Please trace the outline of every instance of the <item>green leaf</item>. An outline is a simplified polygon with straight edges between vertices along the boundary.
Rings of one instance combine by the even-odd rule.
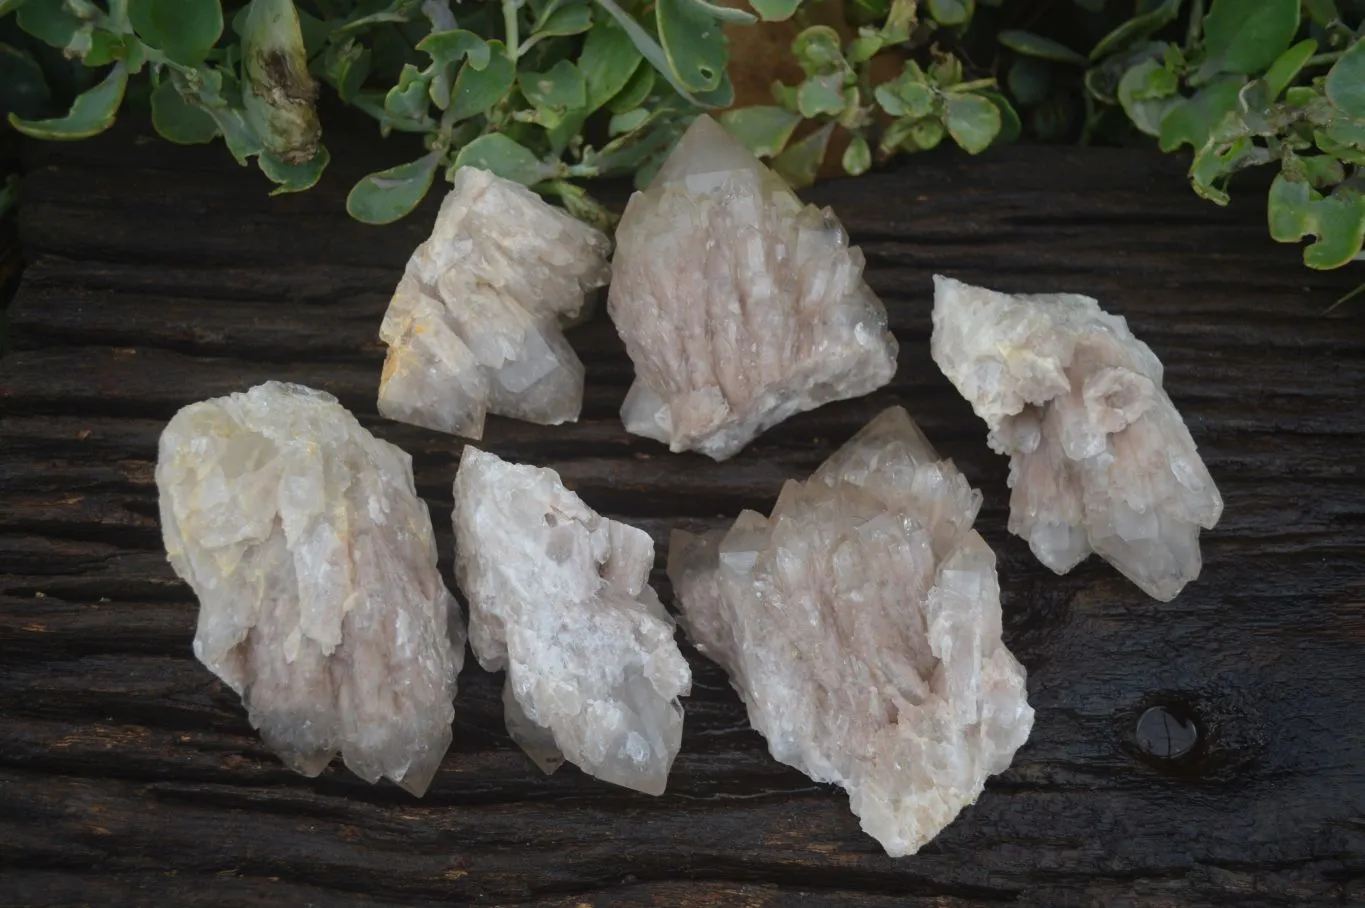
[[[1299,42],[1291,47],[1278,57],[1263,76],[1270,96],[1270,100],[1276,100],[1289,86],[1317,49],[1317,42],[1310,38]]]
[[[1231,176],[1239,170],[1269,162],[1271,158],[1270,152],[1252,142],[1250,138],[1240,138],[1226,143],[1209,142],[1196,154],[1189,173],[1192,187],[1198,195],[1221,206],[1229,204],[1229,197],[1224,187]]]
[[[268,152],[262,153],[258,158],[258,164],[263,173],[273,182],[277,184],[276,188],[270,193],[272,196],[302,191],[312,188],[317,183],[330,160],[330,156],[326,148],[320,146],[312,160],[298,164],[287,164]]]
[[[11,112],[24,117],[36,117],[45,112],[51,98],[51,93],[40,67],[28,52],[0,42],[0,111]]]
[[[1306,236],[1315,236],[1318,240],[1304,250],[1304,263],[1315,269],[1329,269],[1343,266],[1360,254],[1365,238],[1365,196],[1356,190],[1341,185],[1326,199],[1305,181],[1291,179],[1280,173],[1273,182],[1268,199],[1268,219],[1271,238],[1279,242],[1297,242]]]
[[[965,25],[972,17],[974,4],[973,0],[928,0],[927,6],[931,17],[940,25],[951,26]]]
[[[812,119],[822,115],[836,115],[842,112],[845,106],[843,78],[841,74],[835,73],[822,76],[811,76],[799,87],[797,95],[798,109],[802,116]]]
[[[310,59],[319,53],[326,47],[330,33],[330,27],[320,19],[303,10],[296,9],[300,30],[305,46],[305,52]]]
[[[937,93],[925,80],[925,75],[913,61],[906,61],[901,72],[895,79],[876,87],[874,97],[883,110],[894,117],[907,116],[915,118],[925,116],[932,112]]]
[[[1339,121],[1314,131],[1314,141],[1318,148],[1325,154],[1349,163],[1365,166],[1365,127],[1348,122]]]
[[[855,136],[845,150],[842,159],[843,169],[849,174],[855,176],[863,174],[871,167],[871,152],[866,139],[862,136]]]
[[[858,64],[867,62],[880,52],[886,43],[882,36],[872,29],[860,29],[859,36],[849,43],[844,56],[850,64]]]
[[[802,0],[750,0],[750,4],[764,21],[784,21],[792,17],[801,4]]]
[[[407,131],[424,131],[429,120],[429,76],[412,64],[405,64],[397,84],[387,92],[384,102],[384,111],[388,117],[387,125]]]
[[[720,86],[727,62],[727,46],[723,31],[718,21],[707,15],[692,0],[656,0],[655,11],[659,42],[665,53],[671,75],[690,92],[705,92]]]
[[[1183,0],[1164,0],[1159,6],[1148,12],[1129,19],[1103,37],[1089,53],[1089,62],[1095,63],[1115,52],[1123,50],[1139,42],[1144,41],[1175,20],[1178,15]]]
[[[359,44],[352,39],[348,39],[342,43],[329,45],[324,55],[323,70],[327,78],[344,102],[351,103],[358,95],[370,71],[371,55],[370,49]]]
[[[1149,135],[1160,136],[1162,119],[1173,103],[1172,99],[1178,88],[1176,77],[1156,60],[1147,60],[1128,70],[1120,81],[1117,94],[1124,111],[1139,130]]]
[[[1325,95],[1333,105],[1353,118],[1365,120],[1365,39],[1357,39],[1342,55],[1328,72],[1324,86]]]
[[[842,54],[839,34],[829,26],[818,25],[807,28],[798,34],[792,45],[792,51],[806,75],[826,74],[843,70],[847,67]]]
[[[387,224],[398,220],[413,210],[429,190],[435,172],[442,155],[441,151],[433,151],[415,161],[371,174],[361,179],[348,194],[346,205],[348,213],[357,220],[371,224]]]
[[[703,17],[726,23],[745,24],[752,24],[758,21],[758,17],[744,10],[704,0],[685,0],[697,9],[698,13]]]
[[[890,86],[885,84],[875,87],[874,92],[874,98],[883,111],[894,117],[899,117],[906,114],[905,104]]]
[[[684,99],[699,106],[708,107],[713,106],[728,107],[730,102],[725,100],[723,90],[717,95],[702,98],[681,81],[675,72],[669,56],[660,45],[633,17],[612,0],[593,0],[607,11],[626,33],[645,59]],[[722,73],[715,89],[723,89],[728,81]],[[719,33],[718,27],[712,27],[711,31]],[[730,93],[732,100],[733,90],[731,85]]]
[[[960,60],[951,53],[936,54],[926,73],[929,82],[941,88],[950,88],[962,82],[963,78],[963,66]]]
[[[584,3],[558,7],[535,32],[535,37],[571,36],[587,32],[592,26],[592,11],[589,5]]]
[[[80,17],[67,10],[63,0],[29,0],[18,11],[17,22],[22,30],[51,46],[65,50],[77,45],[79,32],[85,31],[87,41],[90,26]]]
[[[578,67],[584,79],[586,88],[586,108],[589,113],[599,109],[623,90],[636,72],[642,60],[641,54],[616,22],[608,19],[596,23],[586,37],[578,61]]]
[[[203,110],[186,102],[170,79],[164,79],[152,92],[150,96],[152,123],[158,134],[172,142],[185,145],[208,143],[219,135],[219,129],[213,118]]]
[[[114,122],[118,108],[123,99],[128,77],[122,62],[115,64],[102,82],[77,97],[67,115],[59,118],[43,120],[24,120],[12,113],[8,117],[10,123],[21,133],[32,138],[62,140],[87,138],[108,129]]]
[[[652,92],[656,81],[655,70],[650,66],[639,66],[621,91],[615,95],[608,105],[609,110],[615,113],[625,112],[643,104]]]
[[[497,133],[481,136],[461,149],[455,160],[453,170],[465,166],[472,166],[490,171],[499,176],[526,185],[533,185],[548,177],[547,169],[531,151],[508,137]]]
[[[553,111],[561,114],[566,111],[581,109],[586,105],[586,86],[584,78],[576,66],[567,60],[561,60],[546,72],[523,72],[518,75],[518,84],[524,97],[537,109]]]
[[[503,44],[499,41],[489,42],[491,52],[487,65],[477,69],[472,60],[467,60],[461,67],[453,86],[449,115],[455,121],[461,120],[484,113],[506,95],[515,81],[515,64],[507,56]]]
[[[719,123],[757,157],[771,157],[780,153],[786,146],[794,130],[801,121],[801,116],[778,106],[755,106],[729,110],[719,116]]]
[[[433,62],[440,65],[454,64],[467,59],[476,71],[484,69],[489,63],[491,52],[489,44],[473,32],[460,29],[454,29],[430,34],[416,45],[416,49],[425,53],[432,58]]]
[[[997,36],[1001,44],[1022,55],[1051,61],[1081,66],[1087,66],[1087,60],[1085,56],[1052,39],[1023,30],[1003,30]]]
[[[1165,152],[1173,151],[1187,144],[1198,150],[1204,146],[1212,130],[1230,112],[1236,108],[1239,92],[1245,80],[1235,76],[1226,76],[1204,85],[1194,96],[1177,101],[1162,117],[1159,134],[1159,148]]]
[[[989,99],[973,94],[949,94],[946,101],[945,124],[949,133],[957,144],[970,154],[977,154],[986,149],[1000,132],[1002,123],[999,110]]]
[[[1050,93],[1052,85],[1052,67],[1050,63],[1034,58],[1019,58],[1014,61],[1009,70],[1006,79],[1011,94],[1024,106],[1034,106],[1043,102]]]
[[[1004,96],[994,91],[982,91],[978,93],[989,100],[996,106],[1001,118],[1001,130],[995,141],[999,144],[1007,144],[1017,141],[1022,133],[1022,125],[1018,113]]]
[[[149,45],[161,50],[173,61],[188,66],[201,64],[223,32],[223,17],[219,0],[128,0],[128,12],[130,20],[139,37]]]
[[[919,150],[931,150],[940,144],[946,133],[943,125],[939,120],[932,118],[925,118],[911,124],[906,139],[902,144],[903,148],[910,151]]]
[[[100,67],[111,63],[126,56],[127,50],[124,37],[102,29],[93,29],[90,33],[90,46],[83,58],[83,63],[89,67]],[[128,39],[136,43],[135,37]]]
[[[1301,177],[1315,188],[1319,188],[1334,186],[1345,179],[1345,170],[1341,162],[1326,154],[1308,157],[1287,156],[1284,165],[1284,172],[1292,178]]]
[[[630,111],[613,116],[610,120],[608,126],[608,134],[613,137],[632,132],[642,126],[650,118],[650,112],[642,108],[636,108]]]
[[[235,79],[218,69],[207,68],[197,71],[198,85],[192,87],[184,74],[171,69],[170,77],[181,96],[198,105],[214,119],[229,151],[240,166],[246,166],[247,159],[262,152],[262,142],[241,106],[240,90]]]
[[[788,147],[773,159],[772,165],[774,170],[794,188],[800,188],[810,185],[815,179],[825,155],[835,124],[831,122]]]
[[[1300,0],[1215,0],[1203,22],[1206,58],[1200,72],[1206,77],[1218,72],[1252,74],[1264,70],[1288,48],[1299,26]]]
[[[1340,19],[1335,0],[1304,0],[1303,6],[1305,11],[1314,23],[1324,28],[1332,24]]]
[[[585,160],[590,156],[598,170],[598,174],[603,176],[634,172],[636,185],[642,189],[653,176],[662,160],[661,156],[676,140],[681,130],[674,119],[658,109],[647,113],[646,123],[650,128],[639,128],[614,139],[597,152],[585,156]]]
[[[26,0],[0,0],[0,18],[16,11]]]
[[[453,73],[456,65],[466,60],[473,69],[482,70],[487,66],[492,54],[487,42],[472,32],[459,29],[450,29],[430,34],[416,45],[417,50],[427,54],[433,60],[428,70],[432,77],[429,88],[430,99],[443,111],[449,108],[453,86]]]

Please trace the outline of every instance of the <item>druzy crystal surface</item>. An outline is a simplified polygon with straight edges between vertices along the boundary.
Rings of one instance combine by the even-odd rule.
[[[599,231],[551,206],[530,190],[481,169],[465,166],[457,171],[453,187],[443,201],[431,236],[413,252],[381,325],[380,338],[389,346],[378,397],[379,412],[389,418],[476,439],[481,437],[487,412],[546,425],[576,421],[582,405],[584,369],[561,330],[582,315],[586,294],[607,282],[609,239]]]
[[[673,451],[697,450],[719,461],[733,456],[761,432],[796,413],[833,401],[865,394],[887,383],[895,372],[897,344],[887,329],[885,308],[862,278],[864,260],[831,210],[802,204],[789,187],[705,114],[688,129],[647,190],[632,195],[619,226],[607,307],[635,364],[636,377],[621,411],[626,430],[667,443]]]
[[[990,447],[1011,457],[1009,530],[1027,540],[1038,559],[1060,575],[1096,551],[1153,598],[1167,602],[1201,573],[1200,530],[1214,527],[1224,504],[1185,424],[1162,386],[1162,365],[1150,348],[1131,333],[1124,318],[1105,313],[1094,298],[1071,294],[1009,295],[936,275],[932,346],[934,360],[987,424]]]
[[[769,517],[745,510],[730,529],[698,536],[675,530],[667,569],[679,598],[684,625],[700,651],[724,667],[774,757],[819,781],[843,785],[863,826],[893,856],[913,854],[978,797],[988,776],[1005,770],[1030,733],[1034,715],[1026,700],[1025,671],[1001,641],[1001,608],[994,554],[972,526],[981,498],[949,461],[942,461],[903,409],[891,408],[872,421],[805,482],[788,481]]]
[[[416,795],[424,794],[450,743],[456,679],[464,658],[464,630],[458,608],[440,578],[429,513],[414,489],[410,457],[396,447],[373,437],[330,395],[297,385],[268,382],[248,391],[189,405],[177,413],[161,435],[156,473],[164,544],[174,570],[191,585],[200,601],[195,656],[242,697],[252,723],[288,766],[308,776],[318,775],[338,751],[350,769],[371,783],[385,776]]]
[[[485,670],[506,670],[504,701],[507,726],[513,739],[548,773],[567,759],[597,778],[654,795],[662,794],[681,740],[683,711],[678,698],[690,692],[691,675],[674,639],[674,624],[647,581],[654,562],[653,541],[643,530],[598,516],[549,469],[511,463],[466,445],[454,486],[457,581],[470,606],[470,643]]]

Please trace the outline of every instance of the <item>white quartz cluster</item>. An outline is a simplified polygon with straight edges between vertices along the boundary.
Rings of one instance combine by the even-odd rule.
[[[372,783],[385,776],[418,796],[424,793],[450,744],[456,679],[464,659],[464,630],[458,608],[439,576],[431,523],[426,506],[415,494],[409,455],[368,433],[332,396],[302,386],[269,382],[247,391],[186,406],[173,418],[161,436],[156,476],[164,541],[171,564],[201,600],[194,654],[243,698],[252,723],[288,766],[308,776],[318,775],[338,751],[351,771]]]
[[[745,510],[730,530],[698,536],[675,530],[668,567],[689,635],[702,652],[723,665],[774,757],[821,781],[842,784],[863,827],[894,856],[913,854],[978,797],[987,776],[1005,770],[1031,730],[1034,715],[1026,700],[1024,670],[1001,642],[1001,613],[994,554],[972,526],[981,498],[949,461],[942,461],[902,408],[891,408],[870,423],[805,482],[787,482],[770,517]]]
[[[1132,335],[1124,319],[1104,312],[1093,298],[1072,294],[1008,295],[936,275],[932,351],[935,361],[988,426],[991,448],[1011,456],[1009,530],[1026,539],[1038,559],[1057,573],[1065,573],[1095,551],[1151,596],[1167,602],[1200,573],[1199,529],[1215,526],[1224,504],[1180,415],[1162,388],[1162,365],[1147,345]]]
[[[734,455],[759,433],[794,414],[832,401],[863,395],[889,382],[895,370],[897,350],[882,304],[861,277],[865,261],[830,210],[802,204],[789,187],[711,119],[703,114],[689,128],[646,191],[633,194],[619,225],[608,308],[636,367],[636,378],[621,411],[626,430],[667,443],[673,451],[696,450],[720,461]]]
[[[562,334],[562,327],[582,315],[586,293],[607,282],[609,239],[599,231],[554,208],[525,187],[468,165],[456,172],[453,187],[444,200],[431,236],[413,253],[381,325],[380,338],[389,346],[378,397],[379,412],[389,418],[467,437],[481,438],[487,412],[544,424],[576,421],[582,405],[584,368]]]
[[[511,463],[467,445],[455,481],[456,576],[470,607],[470,643],[482,667],[491,671],[506,669],[504,703],[509,733],[544,770],[551,773],[566,758],[597,778],[654,795],[662,794],[681,740],[683,711],[678,698],[690,692],[691,673],[674,640],[674,624],[647,581],[654,562],[653,540],[642,530],[598,516],[549,469]]]

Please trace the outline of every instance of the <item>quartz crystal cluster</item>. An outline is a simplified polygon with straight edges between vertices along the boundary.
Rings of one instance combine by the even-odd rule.
[[[372,783],[385,776],[416,795],[424,794],[450,743],[456,679],[464,659],[464,630],[456,604],[440,579],[430,517],[414,490],[410,458],[396,447],[373,437],[332,396],[302,386],[269,382],[248,391],[190,405],[175,415],[161,436],[156,474],[164,543],[174,570],[189,583],[201,602],[194,651],[198,659],[242,696],[253,726],[290,767],[310,777],[319,774],[339,750],[348,768]]]
[[[865,394],[887,383],[895,372],[897,348],[880,301],[862,279],[864,260],[830,210],[802,204],[789,187],[708,116],[695,119],[647,190],[631,197],[619,227],[608,307],[636,368],[636,379],[622,408],[626,430],[667,443],[672,451],[697,450],[719,461],[734,455],[761,432],[796,413],[833,401]]]
[[[1124,319],[1104,312],[1093,298],[1077,295],[1008,295],[936,275],[932,351],[935,361],[988,426],[991,448],[1011,456],[1009,530],[1026,539],[1038,559],[1057,573],[1065,573],[1095,551],[1152,597],[1167,602],[1200,573],[1199,528],[1213,528],[1221,514],[1223,502],[1180,415],[1162,388],[1162,365],[1147,345],[1132,335]]]
[[[916,852],[980,794],[986,777],[1005,770],[1031,730],[1034,715],[1026,700],[1024,670],[1001,642],[1001,612],[994,554],[972,526],[981,498],[949,461],[942,461],[903,409],[892,407],[869,424],[805,482],[787,482],[770,517],[745,510],[730,530],[696,536],[675,530],[668,567],[689,635],[702,652],[723,665],[774,757],[821,781],[842,784],[863,827],[894,857]]]
[[[597,778],[654,795],[662,794],[681,740],[683,711],[678,698],[690,692],[691,675],[674,639],[674,625],[647,580],[654,561],[653,541],[644,531],[600,516],[564,486],[553,470],[510,463],[466,445],[455,483],[456,576],[470,607],[470,643],[481,665],[489,671],[506,669],[504,704],[508,731],[540,767],[550,773],[566,758]]]
[[[584,368],[562,334],[562,327],[582,315],[586,293],[606,283],[610,270],[606,260],[610,242],[603,233],[548,205],[529,189],[468,165],[457,170],[453,187],[443,202],[432,235],[413,253],[381,325],[380,338],[389,346],[378,397],[379,413],[396,420],[473,438],[481,438],[486,412],[544,424],[576,421],[582,405]]]

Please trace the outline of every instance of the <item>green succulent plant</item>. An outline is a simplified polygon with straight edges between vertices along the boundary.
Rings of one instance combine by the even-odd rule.
[[[1280,242],[1303,242],[1305,264],[1323,270],[1361,259],[1365,220],[1365,0],[846,0],[839,23],[815,16],[818,0],[640,0],[0,0],[0,103],[16,130],[43,139],[79,139],[109,128],[127,95],[147,99],[156,131],[171,141],[188,144],[222,141],[241,164],[253,160],[279,193],[308,189],[329,163],[316,103],[320,86],[375,119],[380,132],[420,134],[426,151],[414,160],[363,178],[350,192],[346,208],[355,218],[378,225],[401,218],[419,203],[436,179],[471,163],[550,194],[579,217],[604,225],[611,219],[584,185],[595,178],[627,176],[646,184],[692,117],[707,110],[797,187],[812,182],[836,153],[838,169],[855,176],[895,156],[952,144],[972,155],[1005,140],[1153,142],[1164,151],[1193,154],[1189,175],[1194,191],[1216,204],[1228,204],[1231,178],[1242,169],[1266,164],[1278,169],[1268,199],[1269,234]],[[794,84],[774,83],[771,103],[734,107],[728,35],[760,22],[795,22],[790,54],[802,77]],[[43,117],[62,97],[73,99],[64,115]]]
[[[1093,135],[1109,112],[1119,108],[1131,124],[1169,153],[1188,147],[1194,154],[1188,175],[1195,192],[1218,205],[1229,204],[1228,182],[1237,171],[1265,164],[1279,168],[1268,197],[1269,232],[1276,241],[1291,243],[1314,237],[1304,251],[1304,262],[1313,269],[1333,269],[1361,259],[1365,224],[1365,7],[1351,0],[1215,0],[1161,0],[1121,24],[1083,55],[1031,32],[1002,32],[998,40],[1018,54],[1017,66],[1046,66],[1080,73],[1089,112],[1085,132]]]

